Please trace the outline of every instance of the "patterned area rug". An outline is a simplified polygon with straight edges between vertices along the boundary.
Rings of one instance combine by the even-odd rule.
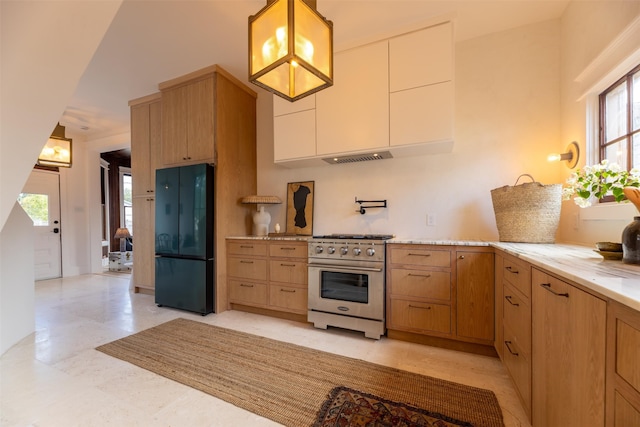
[[[313,426],[325,401],[335,387],[342,386],[358,391],[360,396],[377,396],[378,402],[372,406],[393,402],[403,402],[395,408],[421,408],[412,414],[434,413],[478,427],[504,427],[501,409],[493,392],[334,354],[186,319],[177,319],[98,347],[97,350],[214,396],[239,407],[287,426]],[[462,424],[414,424],[409,425],[466,425]],[[355,419],[351,419],[349,424],[336,424],[357,426]],[[374,426],[394,425],[381,423]]]
[[[431,426],[443,427],[456,426],[473,427],[470,423],[453,419],[444,415],[413,407],[398,402],[394,402],[369,394],[360,392],[341,386],[333,389],[329,397],[322,406],[317,419],[312,427],[368,427],[373,426],[378,427],[391,426],[398,427]]]

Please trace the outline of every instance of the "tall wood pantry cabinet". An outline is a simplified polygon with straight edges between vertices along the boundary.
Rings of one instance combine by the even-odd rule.
[[[133,100],[129,102],[131,118],[131,148],[133,224],[134,245],[133,258],[133,283],[135,292],[153,292],[155,279],[154,264],[155,249],[154,244],[155,190],[155,172],[160,151],[161,101],[160,92]]]
[[[257,187],[256,162],[256,93],[221,67],[213,65],[159,84],[160,93],[159,138],[154,137],[150,144],[159,151],[153,154],[158,157],[154,164],[146,165],[134,160],[134,154],[144,143],[144,137],[134,137],[134,130],[144,126],[144,114],[132,116],[132,172],[135,184],[135,176],[144,174],[144,170],[152,171],[155,177],[155,169],[203,163],[213,164],[215,176],[215,248],[215,313],[228,309],[228,296],[226,284],[226,264],[225,235],[244,235],[250,232],[251,223],[246,207],[240,204],[240,199],[249,194],[255,194]],[[138,257],[134,249],[134,276],[137,269],[155,269],[154,252]],[[155,250],[153,221],[147,221],[152,232],[144,239]],[[136,234],[134,243],[138,249],[141,238]],[[142,192],[140,199],[153,198]],[[154,124],[156,119],[154,106]]]

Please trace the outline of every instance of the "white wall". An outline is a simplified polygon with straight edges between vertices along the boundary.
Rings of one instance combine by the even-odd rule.
[[[14,201],[14,205],[9,215],[6,224],[0,233],[0,281],[1,285],[0,290],[0,355],[21,339],[35,330],[34,303],[34,241],[33,222],[18,203]]]
[[[528,173],[544,184],[560,182],[562,165],[547,163],[547,153],[560,151],[566,144],[560,139],[560,21],[554,20],[465,41],[455,46],[455,83],[456,91],[454,153],[300,169],[287,169],[273,164],[273,137],[271,97],[260,95],[258,102],[258,188],[259,194],[274,194],[285,200],[287,182],[315,180],[314,234],[345,232],[392,233],[400,237],[497,240],[497,233],[490,194],[491,189],[505,185],[513,185],[520,174]],[[356,197],[367,200],[387,199],[389,207],[385,209],[371,209],[364,215],[355,212],[357,205],[353,202]],[[286,221],[285,205],[273,205],[266,208],[272,215],[271,232],[278,221],[283,228]],[[436,226],[426,226],[427,213],[436,215]]]
[[[582,97],[594,84],[606,77],[608,70],[613,70],[635,51],[637,59],[623,71],[613,74],[620,77],[640,62],[640,57],[637,53],[640,48],[640,30],[636,29],[634,34],[625,43],[620,37],[628,25],[635,22],[636,27],[640,27],[640,1],[616,2],[614,7],[610,2],[572,2],[564,13],[561,23],[562,66],[561,71],[561,102],[562,140],[568,142],[574,140],[578,141],[581,147],[582,157],[578,167],[595,163],[594,159],[588,159],[586,144],[588,136],[587,99]],[[590,245],[598,241],[607,241],[620,242],[623,228],[638,214],[632,205],[597,206],[585,209],[578,208],[572,201],[565,201],[563,205],[559,236],[563,241],[575,242]],[[593,67],[594,61],[605,58],[604,64],[600,67]],[[564,168],[563,181],[572,172]]]

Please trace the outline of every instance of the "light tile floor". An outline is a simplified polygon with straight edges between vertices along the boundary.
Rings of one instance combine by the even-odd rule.
[[[312,325],[235,311],[204,316],[155,306],[153,296],[132,293],[129,288],[130,277],[124,273],[81,276],[37,282],[35,295],[36,317],[36,331],[7,351],[0,359],[0,425],[5,426],[242,426],[273,426],[277,424],[208,395],[96,351],[95,347],[178,317],[182,317],[280,340],[495,391],[502,408],[506,426],[530,426],[505,370],[498,359],[452,351],[383,338],[378,341],[365,338],[362,333],[331,328],[327,330],[314,329]]]

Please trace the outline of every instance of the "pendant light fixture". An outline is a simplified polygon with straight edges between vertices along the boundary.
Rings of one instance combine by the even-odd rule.
[[[316,0],[267,0],[267,5],[256,14],[249,17],[249,81],[275,94],[292,102],[333,85],[333,23],[318,13],[316,9]]]
[[[37,161],[37,165],[51,167],[66,167],[70,168],[72,163],[72,138],[65,138],[65,127],[58,123],[50,137],[40,153]]]

